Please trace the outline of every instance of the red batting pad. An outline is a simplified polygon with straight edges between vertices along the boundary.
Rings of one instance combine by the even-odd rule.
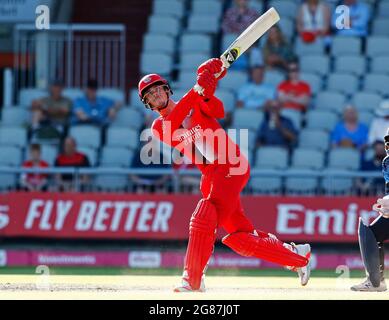
[[[216,209],[210,201],[202,199],[199,202],[191,218],[189,233],[189,241],[185,259],[185,269],[188,275],[188,281],[194,291],[195,290],[199,289],[201,282],[201,278],[205,268],[212,254],[215,240],[215,231],[217,227],[217,214]]]
[[[253,234],[245,232],[236,232],[223,238],[222,242],[240,255],[250,257],[254,257],[285,266],[294,267],[302,267],[308,264],[308,259],[291,251],[283,246],[283,242],[277,239],[272,238],[268,236],[257,236]]]

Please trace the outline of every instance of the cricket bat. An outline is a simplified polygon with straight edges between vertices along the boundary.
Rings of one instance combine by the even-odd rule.
[[[230,45],[227,49],[220,57],[224,68],[228,68],[248,49],[264,34],[275,24],[281,19],[277,11],[272,7],[257,19],[240,34]],[[203,89],[198,85],[196,84],[194,88],[197,93],[202,94]],[[217,74],[216,78],[221,74]]]

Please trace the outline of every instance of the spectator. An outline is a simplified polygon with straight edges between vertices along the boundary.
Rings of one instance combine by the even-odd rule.
[[[297,30],[301,38],[305,42],[314,42],[318,38],[322,38],[327,37],[330,33],[330,25],[331,15],[330,10],[327,4],[320,0],[305,0],[303,4],[299,8],[297,19]]]
[[[247,0],[235,0],[235,5],[228,9],[225,14],[223,20],[222,25],[222,29],[224,33],[231,33],[239,35],[241,33],[253,22],[259,17],[259,15],[256,10],[248,7]]]
[[[84,97],[76,99],[74,103],[73,109],[73,113],[72,124],[88,124],[105,125],[115,118],[117,111],[120,109],[121,105],[119,102],[115,102],[105,97],[97,96],[98,85],[96,80],[89,80],[87,86],[86,93]]]
[[[48,175],[41,173],[25,173],[21,175],[21,187],[26,191],[47,191],[48,183]],[[30,153],[30,160],[26,160],[22,165],[23,168],[48,168],[49,164],[45,161],[41,159],[41,146],[38,144],[31,144],[29,149]]]
[[[282,82],[278,87],[278,96],[283,108],[287,109],[291,109],[299,111],[304,112],[306,111],[310,101],[311,95],[311,90],[309,84],[299,79],[299,66],[297,62],[292,62],[288,64],[287,76],[287,80]]]
[[[263,82],[264,74],[264,68],[261,66],[256,66],[251,69],[251,81],[244,85],[238,90],[237,99],[237,108],[242,108],[243,107],[249,109],[261,109],[268,104],[270,100],[274,99],[276,95],[276,89],[271,85]]]
[[[284,70],[287,68],[288,63],[295,60],[295,56],[290,46],[285,39],[279,27],[276,25],[271,28],[268,33],[268,37],[263,49],[263,56],[266,66],[270,68],[278,68]]]
[[[135,153],[131,167],[138,169],[171,169],[171,165],[164,164],[165,156],[160,147],[160,143],[155,138],[150,141],[142,143],[137,153]],[[170,174],[132,174],[129,179],[135,184],[135,193],[153,192],[157,192],[159,193],[168,191],[170,186]],[[150,164],[149,160],[153,160]]]
[[[63,151],[57,157],[55,161],[55,167],[90,167],[90,162],[87,156],[82,153],[77,151],[77,147],[75,139],[71,137],[67,137],[64,141],[63,146]],[[73,178],[74,178],[72,174],[57,174],[56,177],[57,186],[60,191],[75,191],[73,184]],[[81,175],[80,180],[81,185],[81,189],[84,190],[88,181],[88,177],[84,175]]]
[[[280,146],[288,148],[292,147],[296,141],[297,135],[297,131],[294,126],[291,120],[281,115],[281,105],[278,100],[274,100],[266,106],[265,111],[265,117],[263,122],[261,125],[257,134],[257,148],[261,145],[270,146]]]
[[[381,172],[382,168],[382,162],[386,155],[385,146],[381,139],[380,141],[376,140],[373,145],[374,153],[372,160],[363,160],[361,164],[361,171],[376,172]],[[382,177],[375,178],[361,178],[357,179],[356,183],[359,191],[360,191],[361,195],[370,195],[379,196],[384,195],[384,182]]]
[[[350,147],[358,149],[362,151],[366,148],[367,144],[368,134],[368,128],[365,124],[358,122],[358,114],[356,109],[351,106],[347,106],[344,110],[343,115],[343,121],[339,122],[336,126],[332,132],[331,137],[331,142],[333,147]]]
[[[368,26],[370,18],[370,10],[368,6],[364,3],[358,0],[343,0],[342,4],[348,7],[350,16],[348,20],[347,17],[341,17],[347,13],[339,9],[339,13],[334,12],[332,18],[332,23],[333,27],[336,31],[336,35],[351,36],[366,36],[368,33]],[[344,26],[339,26],[340,21],[344,23]]]
[[[72,101],[62,95],[63,86],[62,81],[56,80],[51,83],[49,91],[50,91],[50,95],[42,99],[34,100],[31,107],[32,113],[32,128],[36,137],[44,139],[55,138],[59,138],[64,131],[66,125],[67,125],[72,105]]]
[[[376,113],[377,117],[372,121],[369,132],[368,141],[368,142],[371,146],[375,141],[380,140],[386,135],[387,130],[389,127],[389,99],[381,102],[380,106],[377,110]]]

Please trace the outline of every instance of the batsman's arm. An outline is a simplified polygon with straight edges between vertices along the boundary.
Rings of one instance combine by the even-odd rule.
[[[220,119],[224,118],[225,114],[225,112],[223,104],[221,100],[214,96],[208,99],[204,99],[201,103],[200,106],[203,113],[210,117]]]

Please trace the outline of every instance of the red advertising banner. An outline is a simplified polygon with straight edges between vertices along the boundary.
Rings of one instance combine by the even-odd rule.
[[[90,239],[187,239],[190,217],[200,197],[191,195],[154,195],[63,193],[11,193],[0,196],[0,237],[28,237]],[[357,242],[357,228],[359,217],[371,222],[378,216],[371,208],[377,198],[337,197],[268,197],[248,196],[241,199],[247,215],[257,228],[274,234],[283,240],[318,242]],[[220,230],[219,237],[225,234]]]

